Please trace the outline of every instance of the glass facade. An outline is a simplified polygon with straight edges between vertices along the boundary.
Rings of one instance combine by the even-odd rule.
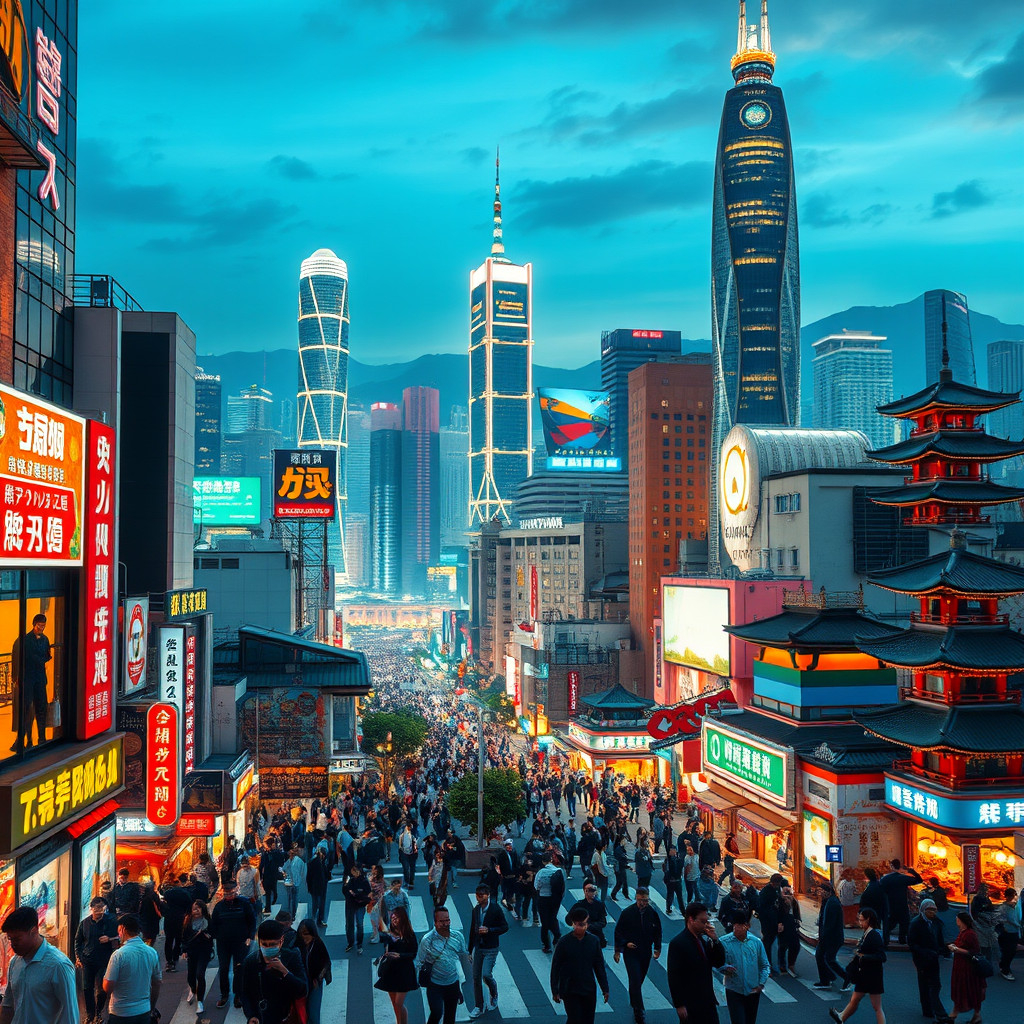
[[[813,389],[814,399],[812,425],[815,429],[853,429],[865,432],[875,449],[894,443],[896,438],[892,421],[878,413],[877,408],[891,401],[893,396],[892,351],[879,346],[887,339],[862,332],[845,332],[839,335],[830,335],[814,343],[813,373]]]
[[[371,408],[370,461],[370,518],[371,584],[373,591],[383,594],[397,595],[401,585],[402,524],[402,444],[401,413],[396,405],[381,403]]]
[[[972,385],[976,385],[976,372],[967,299],[962,293],[939,289],[926,292],[924,296],[924,309],[926,381],[937,381],[942,367],[942,346],[943,299],[945,299],[945,317],[947,325],[946,343],[949,356],[949,366],[956,381]]]

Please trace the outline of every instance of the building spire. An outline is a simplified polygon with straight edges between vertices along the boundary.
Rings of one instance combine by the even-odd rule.
[[[770,33],[767,6],[767,0],[761,0],[760,20],[748,24],[746,9],[746,0],[739,0],[739,15],[736,53],[730,61],[734,77],[738,84],[741,80],[752,79],[771,80],[775,62],[775,55],[771,48]]]
[[[760,43],[761,49],[767,52],[772,52],[768,17],[767,0],[762,0],[761,5],[760,32]]]
[[[747,40],[746,19],[746,11],[745,0],[739,0],[739,16],[738,29],[737,48],[736,52],[738,56],[746,49]]]
[[[500,147],[496,147],[495,178],[495,194],[493,210],[494,225],[493,230],[493,240],[491,250],[492,257],[502,257],[504,253],[504,248],[502,234],[500,190]]]
[[[950,361],[947,339],[948,331],[948,326],[946,314],[946,296],[944,291],[942,297],[942,320],[941,324],[942,342],[942,368],[940,371],[940,381],[948,381],[952,380],[952,372],[949,365]]]

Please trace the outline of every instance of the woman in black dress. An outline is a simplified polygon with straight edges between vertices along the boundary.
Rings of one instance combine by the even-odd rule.
[[[206,989],[206,971],[213,954],[214,943],[209,931],[210,916],[205,903],[198,900],[193,903],[190,915],[183,924],[182,941],[183,952],[187,961],[187,977],[189,993],[185,1001],[190,1005],[194,998],[197,1002],[197,1014],[203,1014]]]
[[[840,1013],[834,1007],[829,1009],[830,1017],[838,1024],[842,1024],[854,1014],[866,994],[875,1012],[876,1024],[887,1024],[881,1001],[883,986],[883,967],[886,957],[882,935],[878,929],[880,917],[872,907],[862,907],[858,915],[857,921],[863,933],[853,958],[848,966],[848,976],[854,982],[854,993],[845,1009]]]
[[[380,976],[373,987],[388,993],[395,1014],[396,1024],[408,1024],[408,1012],[404,1005],[407,993],[418,988],[414,960],[419,946],[405,907],[398,907],[391,912],[388,929],[381,920],[380,926],[386,948],[381,960]]]
[[[326,946],[319,935],[316,922],[310,918],[306,918],[298,926],[296,933],[296,947],[300,954],[307,977],[306,1016],[307,1024],[321,1024],[321,1010],[324,986],[332,982],[331,961]]]

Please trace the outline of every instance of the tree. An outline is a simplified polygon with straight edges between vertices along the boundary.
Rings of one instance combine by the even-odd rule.
[[[484,771],[484,834],[489,837],[497,826],[510,823],[520,816],[525,816],[525,804],[521,777],[515,769],[490,768]],[[472,834],[476,834],[478,803],[478,778],[476,773],[469,773],[458,779],[450,789],[447,798],[449,808],[453,816],[469,827]]]
[[[428,722],[421,716],[405,711],[395,712],[373,712],[362,715],[363,752],[375,758],[380,770],[383,790],[385,794],[389,791],[398,764],[421,749],[429,728]]]

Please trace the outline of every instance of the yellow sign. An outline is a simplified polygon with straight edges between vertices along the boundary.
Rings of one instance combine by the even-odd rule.
[[[25,21],[19,0],[0,0],[0,44],[6,62],[0,78],[20,103],[23,97],[29,72],[27,30]]]
[[[165,599],[165,614],[168,619],[184,618],[191,615],[205,613],[207,609],[207,590],[203,588],[189,590],[167,591]]]
[[[123,739],[119,736],[100,745],[93,745],[65,760],[19,780],[10,787],[10,840],[5,849],[13,851],[29,840],[43,834],[76,817],[90,806],[113,795],[123,787]],[[4,803],[2,790],[0,786],[0,806]]]
[[[746,455],[739,445],[734,445],[728,450],[723,461],[722,479],[723,499],[725,506],[729,512],[735,515],[747,510],[749,502],[749,484]]]

